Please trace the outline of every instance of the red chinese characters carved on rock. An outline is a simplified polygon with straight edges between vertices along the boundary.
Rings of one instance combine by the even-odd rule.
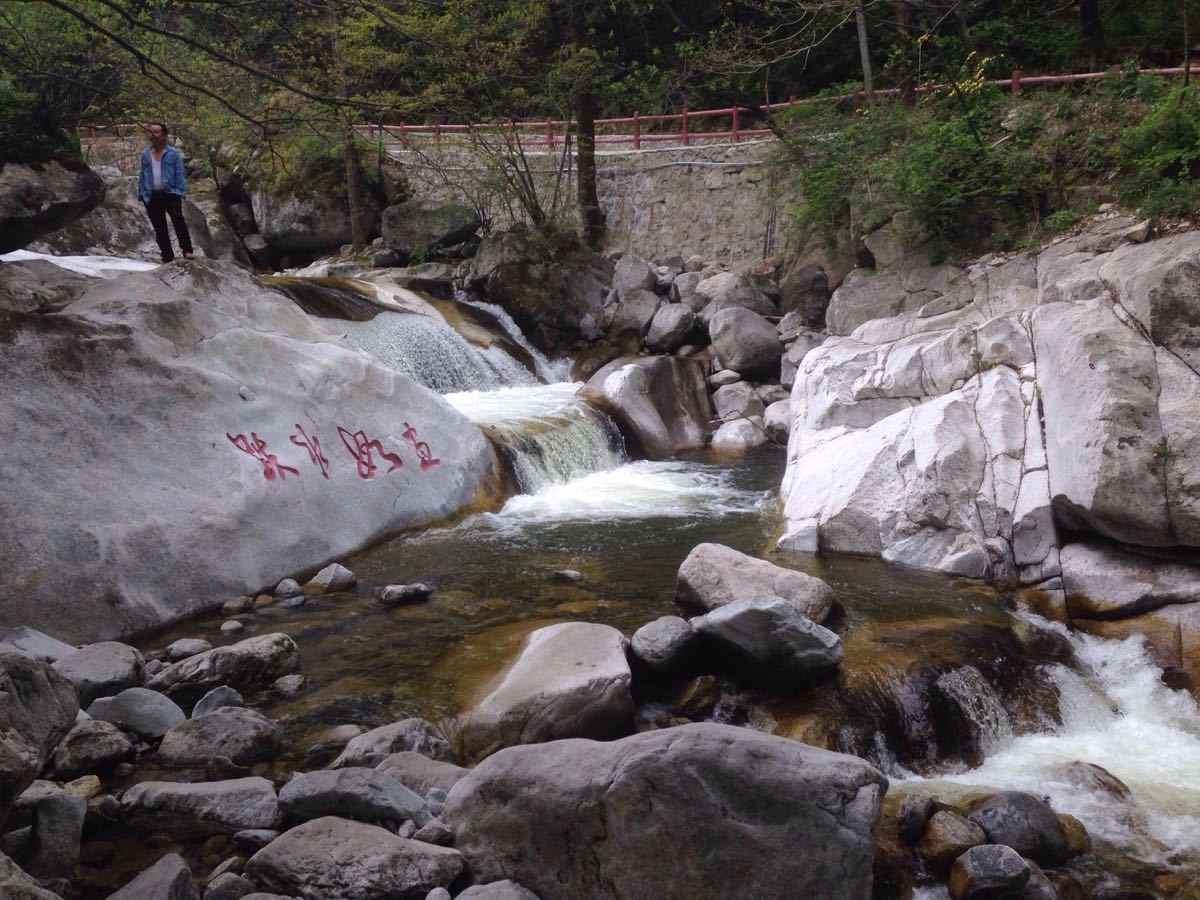
[[[440,459],[433,458],[429,445],[425,442],[418,441],[416,431],[409,423],[405,422],[405,430],[402,435],[404,439],[411,443],[420,458],[420,467],[423,472],[432,467],[440,464]]]
[[[384,474],[388,474],[404,465],[399,455],[384,450],[381,442],[377,439],[368,439],[362,429],[353,433],[339,426],[338,433],[348,452],[355,458],[359,477],[363,479],[373,478],[379,466],[373,457],[376,453],[383,459],[391,464]]]
[[[300,424],[296,422],[295,427],[297,433],[290,436],[291,442],[297,446],[303,447],[308,451],[311,462],[319,467],[324,478],[329,480],[329,460],[323,454],[319,439],[316,434],[309,436]]]
[[[268,452],[266,443],[255,432],[251,432],[249,438],[244,434],[233,435],[226,433],[227,439],[236,447],[243,452],[255,458],[261,464],[265,480],[274,481],[278,478],[281,482],[286,479],[286,473],[299,474],[298,469],[285,465],[279,461],[276,455]]]

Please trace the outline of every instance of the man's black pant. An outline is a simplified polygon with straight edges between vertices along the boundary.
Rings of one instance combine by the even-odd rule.
[[[169,262],[175,259],[167,224],[167,216],[170,216],[181,250],[185,254],[193,253],[193,249],[187,225],[183,215],[182,198],[169,192],[156,190],[152,192],[151,197],[146,206],[148,214],[154,228],[156,240],[160,249],[163,263]]]

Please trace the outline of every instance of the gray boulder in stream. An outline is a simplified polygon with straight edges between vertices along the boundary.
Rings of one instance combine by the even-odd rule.
[[[224,685],[236,689],[268,685],[278,678],[293,673],[299,664],[298,648],[290,637],[281,633],[272,633],[248,638],[235,644],[215,648],[187,658],[164,669],[152,678],[148,686],[185,705],[193,704],[216,687]]]
[[[515,662],[503,673],[495,687],[468,715],[462,729],[462,744],[468,757],[478,759],[502,747],[574,737],[615,738],[632,731],[634,710],[630,687],[632,677],[626,654],[627,641],[617,629],[601,624],[570,622],[543,627],[530,634]]]
[[[762,596],[775,596],[787,601],[806,617],[818,623],[824,622],[831,611],[834,601],[833,590],[821,579],[753,557],[721,544],[703,543],[693,548],[677,571],[676,603],[687,608],[704,612],[710,612],[735,601]]]
[[[707,444],[712,430],[713,410],[702,365],[695,360],[660,356],[656,357],[623,357],[607,364],[594,374],[580,392],[584,398],[616,419],[633,453],[651,459],[669,458],[684,450],[700,448]]]
[[[788,896],[854,900],[871,895],[874,834],[888,780],[865,761],[748,729],[705,723],[648,732],[609,743],[569,740],[505,749],[481,763],[451,791],[443,814],[476,882],[512,879],[546,900],[565,897],[776,897],[784,885]],[[519,798],[519,802],[497,802],[497,798]]]
[[[766,688],[784,691],[803,686],[813,678],[830,672],[842,662],[843,652],[839,636],[804,616],[788,601],[776,596],[736,600],[690,622],[694,631],[713,648],[713,654]]]
[[[495,453],[481,431],[436,394],[353,347],[332,324],[303,314],[293,301],[230,266],[206,260],[179,260],[169,265],[71,285],[80,294],[56,312],[38,313],[23,300],[0,291],[0,314],[4,314],[5,364],[0,370],[0,419],[13,424],[0,449],[0,471],[21,473],[0,492],[0,568],[12,590],[0,606],[0,632],[30,622],[70,642],[107,639],[164,623],[268,586],[405,529],[440,520],[474,502],[495,475]],[[30,263],[2,263],[4,281]]]

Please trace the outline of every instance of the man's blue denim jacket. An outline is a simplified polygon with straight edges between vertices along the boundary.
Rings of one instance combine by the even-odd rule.
[[[161,161],[163,189],[167,192],[182,197],[186,197],[186,181],[182,157],[174,146],[167,144],[164,148]],[[138,196],[143,203],[149,202],[153,187],[153,178],[151,162],[151,150],[148,146],[142,152],[140,161],[141,165],[138,184]]]

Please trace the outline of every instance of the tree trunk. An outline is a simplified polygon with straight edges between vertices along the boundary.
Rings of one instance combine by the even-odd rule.
[[[855,10],[857,33],[864,88],[865,93],[868,104],[874,104],[874,86],[872,65],[870,58],[865,12],[862,0],[857,0]]]
[[[579,94],[576,100],[577,133],[577,200],[580,212],[583,237],[586,244],[595,251],[602,248],[605,236],[605,218],[598,199],[595,151],[595,114],[594,99],[591,93],[585,90]]]
[[[964,0],[958,0],[955,5],[954,10],[957,29],[965,50],[969,53],[974,51],[974,45],[970,33],[964,7]]]
[[[916,97],[915,73],[912,61],[912,50],[913,44],[911,32],[913,15],[911,4],[906,0],[899,0],[896,5],[896,17],[900,48],[900,92],[905,105],[914,105]]]
[[[1098,0],[1081,0],[1080,7],[1080,18],[1081,26],[1089,51],[1091,68],[1095,70],[1100,64],[1105,55],[1107,50],[1105,37],[1100,18]]]
[[[368,225],[365,220],[366,210],[363,198],[361,165],[353,127],[349,123],[345,127],[345,149],[344,153],[348,210],[351,230],[353,248],[356,255],[366,247],[368,239]]]

